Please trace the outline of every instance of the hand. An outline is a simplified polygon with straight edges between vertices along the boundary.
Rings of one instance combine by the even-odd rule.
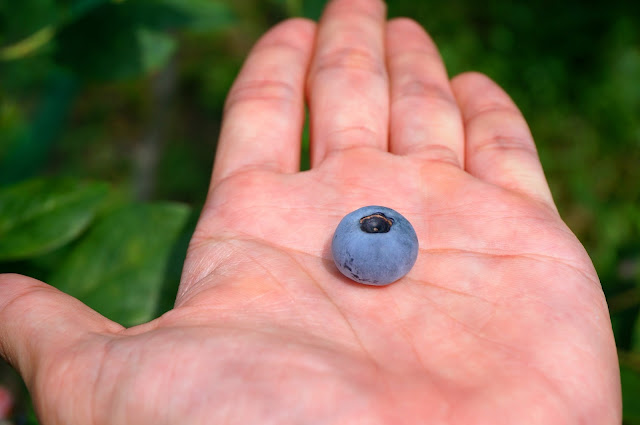
[[[376,0],[332,0],[319,24],[297,19],[284,22],[267,33],[252,50],[229,95],[208,199],[190,246],[175,308],[152,322],[126,330],[52,287],[25,277],[4,274],[0,279],[0,351],[20,372],[31,390],[43,424],[579,424],[615,424],[622,421],[616,351],[605,301],[596,273],[584,249],[558,216],[525,121],[508,96],[486,76],[469,72],[450,81],[434,44],[415,22],[402,18],[386,22],[383,4]],[[334,268],[329,249],[333,229],[346,213],[372,203],[398,210],[414,224],[421,249],[415,266],[405,278],[384,288],[351,283]],[[305,93],[310,107],[312,170],[298,173]]]

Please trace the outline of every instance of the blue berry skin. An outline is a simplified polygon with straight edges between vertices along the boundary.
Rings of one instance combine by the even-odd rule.
[[[409,221],[400,214],[392,209],[380,206],[366,206],[352,212],[345,216],[337,227],[332,240],[332,253],[335,264],[342,274],[357,282],[369,285],[384,286],[396,281],[408,273],[415,263],[418,255],[418,241],[416,233]]]

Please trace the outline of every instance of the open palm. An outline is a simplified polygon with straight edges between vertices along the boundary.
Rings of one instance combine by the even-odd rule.
[[[465,74],[449,81],[434,44],[414,22],[403,19],[385,22],[383,4],[372,0],[335,0],[329,5],[319,25],[303,20],[289,20],[267,33],[253,49],[229,96],[209,197],[191,243],[175,309],[146,325],[124,329],[48,286],[21,276],[0,277],[0,349],[26,378],[44,424],[425,424],[614,424],[620,422],[620,398],[616,354],[607,309],[596,273],[584,249],[558,216],[525,122],[507,95],[482,74]],[[419,236],[420,250],[416,266],[399,282],[380,288],[351,283],[334,267],[329,248],[333,231],[343,216],[364,205],[383,205],[397,210],[410,220]],[[312,169],[297,173],[305,95],[310,105]]]

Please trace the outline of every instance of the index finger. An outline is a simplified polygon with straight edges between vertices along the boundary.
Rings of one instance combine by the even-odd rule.
[[[280,24],[270,30],[259,40],[250,53],[228,95],[216,155],[212,181],[212,185],[233,174],[244,170],[260,168],[278,172],[291,173],[299,170],[300,140],[304,118],[304,81],[313,46],[315,27],[313,22],[302,19],[291,19]]]

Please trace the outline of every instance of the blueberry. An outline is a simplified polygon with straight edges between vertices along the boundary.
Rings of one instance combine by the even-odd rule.
[[[332,240],[332,254],[335,263],[340,272],[354,281],[365,284],[381,286],[389,284],[399,279],[409,272],[415,263],[418,253],[418,241],[417,236],[412,226],[407,219],[397,212],[389,208],[378,206],[366,206],[350,213],[343,218],[337,227]]]

